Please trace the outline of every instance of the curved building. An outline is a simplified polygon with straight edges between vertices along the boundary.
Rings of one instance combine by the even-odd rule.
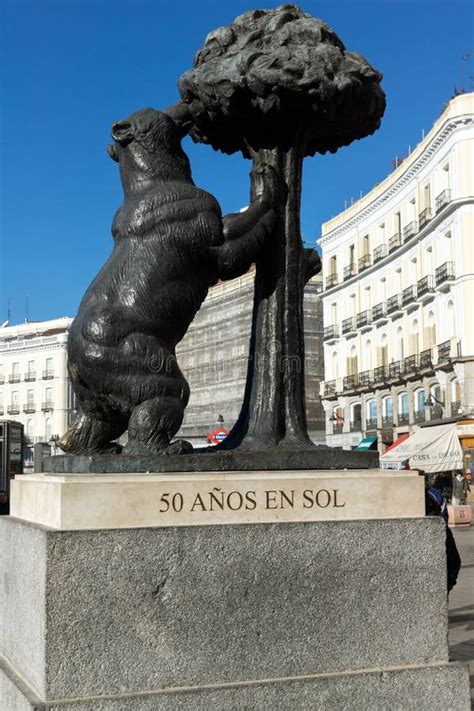
[[[322,249],[324,282],[323,303],[325,380],[320,387],[326,416],[327,443],[332,446],[354,447],[365,437],[377,438],[380,452],[402,434],[411,432],[421,423],[474,412],[474,93],[468,93],[452,99],[427,135],[387,178],[349,208],[323,225],[319,243]]]

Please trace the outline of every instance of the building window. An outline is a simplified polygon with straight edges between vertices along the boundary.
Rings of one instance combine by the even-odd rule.
[[[352,403],[350,411],[350,427],[351,431],[360,431],[362,428],[362,408],[361,403]]]
[[[409,397],[407,392],[399,393],[398,406],[398,411],[400,415],[405,415],[408,422],[409,406]]]
[[[420,415],[424,415],[425,411],[425,392],[423,388],[421,388],[415,391],[415,408],[416,412]]]
[[[392,396],[385,396],[382,401],[382,410],[384,419],[387,421],[393,422],[393,400]]]
[[[367,402],[367,429],[375,429],[377,426],[377,404],[375,399],[372,399]]]

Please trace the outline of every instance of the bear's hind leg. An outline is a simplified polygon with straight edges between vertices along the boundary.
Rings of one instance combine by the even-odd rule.
[[[174,397],[161,396],[143,402],[135,407],[131,415],[128,427],[128,441],[123,450],[123,454],[142,455],[185,453],[192,451],[192,444],[181,440],[169,444],[182,423],[184,411],[184,405],[180,398]]]
[[[120,436],[127,429],[127,424],[126,420],[121,418],[117,420],[109,421],[104,421],[96,418],[88,414],[82,414],[72,423],[66,432],[57,443],[63,451],[72,454],[88,454],[109,451],[119,451],[119,445],[113,443],[112,441]]]

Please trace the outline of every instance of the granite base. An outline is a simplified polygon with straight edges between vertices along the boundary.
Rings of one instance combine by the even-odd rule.
[[[449,664],[447,642],[447,609],[444,524],[438,518],[199,526],[83,531],[54,531],[7,517],[0,518],[0,543],[4,568],[0,602],[1,652],[3,656],[0,707],[13,711],[40,709],[51,711],[92,711],[236,709],[374,709],[428,708],[432,711],[469,711],[468,672],[461,664]]]

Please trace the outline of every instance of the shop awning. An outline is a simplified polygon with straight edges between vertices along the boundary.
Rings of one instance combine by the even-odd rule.
[[[428,472],[448,471],[454,469],[461,469],[463,465],[463,454],[461,444],[457,432],[456,424],[447,424],[421,428],[410,437],[401,441],[396,447],[391,448],[380,457],[381,468],[390,469],[400,468],[407,460],[411,469],[418,469]]]
[[[367,437],[363,439],[362,439],[360,443],[354,448],[357,450],[365,450],[376,449],[377,437]]]
[[[383,462],[382,457],[384,457],[390,452],[397,447],[410,436],[408,433],[403,433],[388,447],[382,456],[380,462],[380,466],[384,469],[393,469],[400,470],[406,467],[405,466],[404,461],[390,461],[387,459]]]

